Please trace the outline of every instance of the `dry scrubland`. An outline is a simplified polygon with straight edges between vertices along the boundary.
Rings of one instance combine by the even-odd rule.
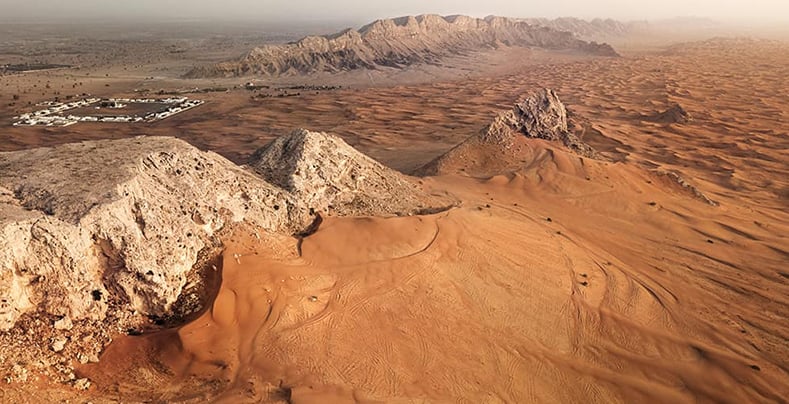
[[[475,134],[524,95],[544,86],[553,89],[567,106],[576,132],[601,158],[579,157],[558,143],[527,138],[506,158],[517,168],[481,177],[457,165],[419,181],[425,190],[459,199],[459,207],[433,215],[398,217],[327,217],[316,232],[302,240],[241,229],[225,240],[221,283],[215,300],[197,320],[178,328],[136,336],[117,336],[98,363],[78,367],[77,375],[93,381],[87,393],[34,380],[37,397],[48,399],[202,402],[208,398],[222,402],[446,402],[783,402],[789,394],[789,226],[788,199],[789,45],[781,42],[717,39],[628,54],[621,58],[596,58],[535,52],[541,62],[519,63],[529,52],[510,64],[494,50],[480,54],[489,58],[438,69],[416,67],[406,73],[386,70],[313,79],[350,88],[252,100],[247,90],[200,94],[206,105],[159,123],[127,126],[82,124],[56,129],[2,127],[3,152],[91,139],[124,138],[139,134],[175,136],[244,164],[258,147],[297,127],[337,134],[359,150],[400,171],[413,172]],[[131,74],[91,79],[85,86],[98,95],[124,95],[139,87],[161,88],[239,84],[234,81],[143,80]],[[67,73],[48,72],[2,77],[12,87],[38,82],[68,83]],[[29,401],[30,384],[3,385],[4,401]],[[660,172],[676,172],[718,206],[713,206]],[[372,86],[370,80],[403,82],[399,85]],[[0,109],[0,115],[12,116],[20,105]],[[18,103],[45,99],[28,92]],[[490,157],[471,155],[470,165]]]

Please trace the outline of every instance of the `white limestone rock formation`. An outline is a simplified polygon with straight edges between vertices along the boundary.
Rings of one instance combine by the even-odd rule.
[[[0,154],[0,330],[9,330],[23,313],[38,311],[72,320],[105,318],[110,301],[124,301],[127,308],[148,316],[166,316],[180,295],[199,256],[218,245],[217,233],[230,225],[245,222],[273,232],[296,234],[309,226],[313,220],[308,211],[287,192],[271,185],[214,153],[201,151],[180,140],[162,137],[139,137],[130,139],[86,142]]]
[[[266,180],[292,193],[307,206],[316,211],[345,216],[392,215],[403,215],[425,213],[442,210],[454,202],[446,198],[427,194],[414,180],[387,167],[354,149],[339,137],[331,134],[314,132],[301,129],[279,138],[257,151],[250,161],[251,168]]]

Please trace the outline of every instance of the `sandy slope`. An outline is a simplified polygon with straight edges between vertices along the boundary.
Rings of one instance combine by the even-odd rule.
[[[262,241],[240,233],[225,253],[222,287],[212,309],[195,322],[176,331],[122,340],[109,349],[98,368],[84,370],[99,386],[99,393],[125,398],[162,400],[215,398],[222,402],[282,401],[289,395],[293,402],[360,401],[409,402],[416,400],[478,402],[685,402],[702,401],[727,402],[782,401],[788,392],[787,317],[786,222],[757,225],[771,221],[728,199],[716,208],[671,190],[641,169],[621,164],[600,163],[548,149],[549,158],[523,171],[482,180],[454,177],[435,177],[428,185],[458,193],[466,203],[460,208],[430,217],[331,219],[301,244],[301,257],[293,240]]]

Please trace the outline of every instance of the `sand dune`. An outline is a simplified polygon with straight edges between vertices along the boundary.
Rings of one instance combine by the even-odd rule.
[[[782,401],[787,394],[786,317],[786,254],[781,252],[786,221],[769,230],[742,218],[771,221],[728,199],[717,208],[667,189],[641,168],[586,159],[538,144],[549,157],[528,168],[483,180],[451,176],[431,178],[428,185],[460,195],[465,206],[427,217],[327,219],[316,234],[304,239],[299,257],[292,239],[258,240],[241,231],[225,251],[222,287],[212,308],[196,321],[177,330],[122,340],[110,347],[101,363],[82,370],[100,386],[99,394],[126,399],[203,401],[207,396],[222,402],[357,402],[463,401],[468,402],[737,402]]]
[[[789,47],[776,42],[716,40],[678,46],[660,54],[638,54],[623,58],[526,67],[507,75],[410,86],[348,89],[334,93],[275,99],[259,104],[232,93],[211,95],[204,114],[237,118],[216,136],[218,124],[190,114],[173,119],[181,137],[244,162],[250,152],[248,145],[262,143],[281,132],[299,126],[336,133],[373,157],[405,171],[415,169],[462,142],[531,89],[552,86],[580,123],[578,134],[607,160],[584,159],[544,140],[524,139],[533,152],[523,166],[479,178],[451,174],[423,179],[425,188],[458,196],[461,206],[436,215],[393,218],[327,218],[316,233],[301,240],[253,235],[252,229],[239,231],[225,245],[221,286],[212,307],[196,320],[177,329],[115,339],[97,364],[82,366],[77,374],[91,379],[90,401],[284,402],[785,402],[789,394],[789,227],[786,123]],[[676,172],[719,205],[711,206],[657,171]],[[694,118],[686,123],[650,119],[677,104]],[[13,145],[45,139],[48,132],[10,132]],[[75,126],[64,137],[92,136]],[[172,126],[153,126],[150,133],[172,131]],[[4,396],[13,399],[16,390],[7,389]]]

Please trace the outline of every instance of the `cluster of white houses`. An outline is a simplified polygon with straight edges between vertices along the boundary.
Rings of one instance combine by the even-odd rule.
[[[203,104],[202,100],[191,100],[185,97],[154,99],[134,99],[112,98],[108,99],[90,98],[67,103],[58,103],[52,102],[41,104],[48,106],[48,108],[15,117],[18,121],[12,125],[17,126],[68,126],[80,122],[150,122],[164,119]],[[82,115],[66,114],[67,111],[98,104],[97,109],[107,108],[114,109],[124,108],[129,104],[152,103],[164,105],[162,109],[142,115],[109,115],[105,114],[95,115]]]

